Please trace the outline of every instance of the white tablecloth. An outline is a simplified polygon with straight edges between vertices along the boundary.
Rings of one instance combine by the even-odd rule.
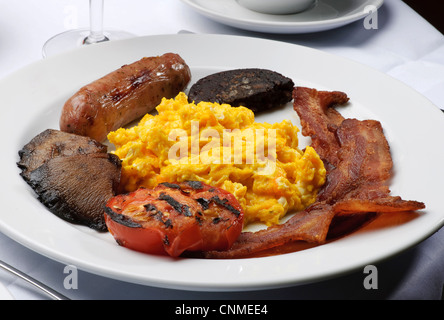
[[[308,46],[352,59],[380,70],[406,83],[430,99],[436,105],[444,109],[444,36],[400,0],[387,0],[378,13],[378,29],[365,29],[362,20],[334,30],[313,34],[287,35],[266,34],[244,31],[217,23],[198,14],[178,0],[106,0],[104,26],[128,31],[136,35],[173,34],[183,30],[198,33],[232,34],[273,39]],[[441,230],[425,241],[404,253],[378,264],[379,286],[378,290],[366,290],[363,285],[364,272],[357,272],[326,281],[282,289],[248,292],[215,293],[182,291],[150,287],[127,283],[79,271],[78,289],[66,290],[63,285],[65,265],[46,258],[20,245],[0,233],[0,259],[12,265],[73,299],[384,299],[441,299],[444,282],[444,231]],[[69,0],[17,1],[0,0],[0,79],[24,66],[42,59],[42,46],[47,39],[70,28],[88,27],[88,1]],[[48,299],[45,295],[12,275],[0,270],[0,280],[15,299]]]

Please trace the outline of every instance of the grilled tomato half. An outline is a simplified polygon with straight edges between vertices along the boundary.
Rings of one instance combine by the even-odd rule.
[[[222,189],[213,187],[204,183],[196,181],[188,181],[180,183],[162,183],[153,189],[140,188],[133,192],[115,196],[108,201],[105,210],[105,221],[108,229],[119,245],[138,251],[153,254],[167,254],[176,258],[186,251],[200,251],[223,250],[229,249],[241,233],[243,225],[243,211],[237,199],[230,193]]]

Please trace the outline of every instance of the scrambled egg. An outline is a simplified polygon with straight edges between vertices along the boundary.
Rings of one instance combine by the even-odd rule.
[[[151,188],[162,182],[180,182],[188,180],[197,180],[226,190],[234,194],[243,208],[245,225],[252,222],[262,222],[269,226],[277,223],[288,212],[302,210],[314,202],[319,188],[325,183],[326,173],[323,163],[313,148],[309,146],[302,152],[298,147],[298,128],[286,120],[277,124],[257,123],[251,110],[243,107],[234,108],[229,105],[203,102],[198,104],[188,103],[185,93],[181,93],[174,99],[163,99],[157,109],[158,115],[148,114],[142,118],[138,125],[127,129],[122,128],[108,134],[108,140],[117,147],[114,152],[122,161],[122,180],[127,192],[135,190],[141,186]]]

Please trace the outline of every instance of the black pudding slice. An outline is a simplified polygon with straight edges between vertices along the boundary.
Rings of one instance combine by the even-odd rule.
[[[189,102],[195,102],[196,104],[203,101],[222,104],[223,103],[229,104],[234,107],[244,106],[255,112],[269,110],[283,105],[292,100],[292,93],[294,86],[294,82],[290,79],[276,72],[264,69],[252,68],[248,69],[240,69],[225,71],[213,74],[198,80],[190,89],[188,96]]]

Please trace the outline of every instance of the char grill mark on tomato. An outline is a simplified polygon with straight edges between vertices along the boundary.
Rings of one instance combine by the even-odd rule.
[[[163,213],[156,208],[156,206],[150,203],[145,205],[144,206],[145,210],[149,213],[151,217],[153,217],[164,224],[166,228],[172,228],[172,223],[171,219],[167,218],[165,221]]]
[[[203,183],[198,181],[186,181],[187,185],[191,187],[191,188],[196,190],[203,189]]]
[[[105,207],[105,216],[107,216],[115,222],[126,226],[130,228],[140,228],[143,226],[133,220],[128,216],[116,213],[115,211],[108,207]]]
[[[211,202],[217,203],[218,204],[224,207],[230,211],[237,216],[241,215],[240,214],[240,211],[236,209],[231,205],[229,203],[227,199],[220,199],[219,197],[215,196],[209,199],[204,198],[200,198],[196,199],[198,203],[202,206],[203,210],[207,210],[208,209]]]
[[[243,211],[237,199],[230,193],[222,189],[213,187],[198,181],[188,181],[180,183],[162,183],[152,190],[142,188],[134,192],[113,197],[107,204],[105,211],[105,218],[109,230],[116,240],[118,244],[135,250],[150,253],[166,253],[172,256],[176,257],[187,251],[228,250],[242,231],[243,223]]]

